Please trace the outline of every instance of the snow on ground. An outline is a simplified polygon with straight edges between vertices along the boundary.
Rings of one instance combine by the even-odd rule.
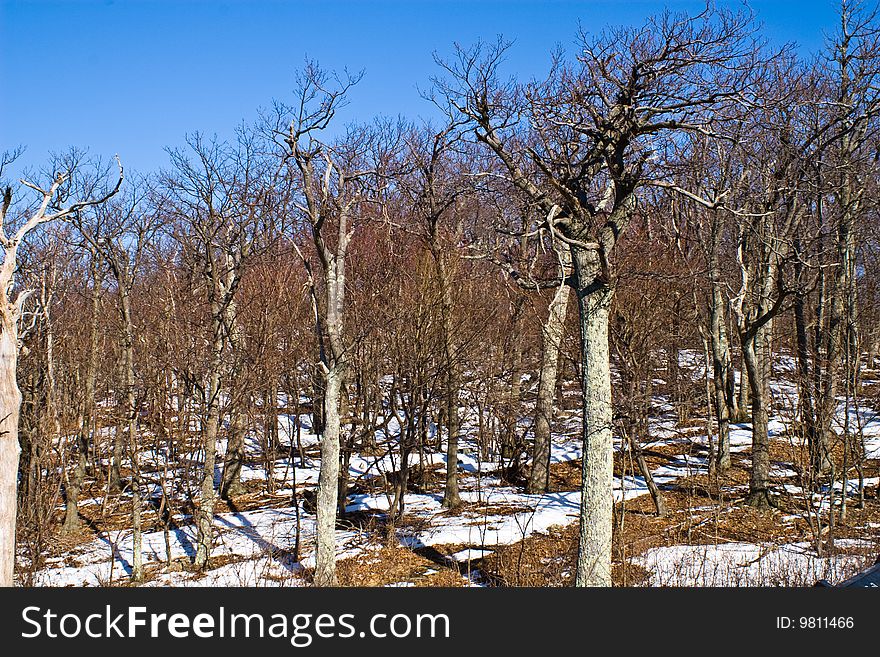
[[[455,553],[448,556],[447,559],[454,562],[466,562],[482,558],[492,553],[492,550],[474,549],[468,548]]]
[[[513,544],[537,532],[577,522],[580,504],[579,490],[530,496],[502,483],[494,474],[500,463],[479,460],[479,445],[465,436],[460,446],[461,497],[466,506],[453,514],[442,508],[440,495],[406,494],[405,514],[417,520],[398,530],[400,544],[413,548],[443,545],[466,546],[449,558],[458,561],[477,560],[499,546]],[[315,517],[301,509],[300,535],[301,559],[297,562],[290,556],[295,543],[295,510],[285,507],[215,515],[215,540],[212,557],[224,564],[201,575],[180,571],[160,572],[150,585],[298,585],[302,568],[314,566]],[[841,579],[828,570],[854,568],[860,557],[845,558],[836,564],[811,555],[809,545],[772,546],[732,543],[709,546],[675,546],[651,550],[635,560],[650,572],[650,585],[734,585],[771,582],[792,583],[795,576],[809,585],[819,579]],[[94,586],[127,579],[131,568],[131,532],[106,532],[62,556],[48,560],[45,568],[36,574],[35,585]],[[672,407],[658,397],[650,427],[653,447],[669,445],[708,447],[705,429],[677,427]],[[279,494],[289,497],[295,477],[297,487],[315,487],[320,464],[317,458],[291,459],[286,454],[272,463]],[[880,416],[870,408],[840,405],[837,421],[841,425],[848,416],[850,428],[863,431],[868,458],[880,458]],[[563,432],[554,436],[550,463],[568,462],[582,458],[578,411],[563,412],[558,423]],[[687,449],[652,471],[659,487],[672,486],[677,479],[707,472],[707,457]],[[352,454],[348,471],[353,484],[400,470],[399,455],[373,456]],[[285,449],[298,443],[312,451],[319,442],[308,416],[281,415],[278,422],[279,440]],[[171,559],[193,557],[196,531],[190,517],[177,516],[178,527],[168,534]],[[365,531],[337,530],[338,557],[359,556],[377,547]],[[387,511],[393,498],[386,493],[360,493],[347,498],[347,511]],[[614,498],[617,502],[649,493],[643,477],[630,475],[614,479]],[[167,555],[163,531],[143,535],[144,560],[147,565],[164,563]],[[733,423],[730,434],[732,452],[745,452],[751,447],[751,426]],[[791,408],[797,391],[785,381],[773,381],[773,395],[780,409]],[[445,467],[445,453],[410,454],[409,464]],[[265,479],[265,468],[257,459],[241,468],[244,482]],[[165,465],[165,450],[147,450],[141,456],[141,464]],[[781,437],[787,428],[783,411],[770,421],[770,437]],[[682,366],[695,367],[696,376],[706,376],[697,354],[682,353]],[[784,478],[797,475],[788,464],[773,463],[772,477]],[[246,439],[246,451],[257,457],[262,449],[256,435]],[[380,442],[400,429],[394,419],[376,437]],[[225,453],[225,441],[218,441],[218,454]],[[783,489],[795,495],[793,484],[784,484]],[[81,501],[83,505],[102,503],[98,499]],[[620,440],[615,438],[615,450],[624,448]],[[175,468],[168,473],[184,472],[185,468]],[[878,484],[876,477],[865,484]],[[525,419],[520,428],[531,426]]]
[[[844,580],[868,565],[864,556],[857,554],[839,554],[832,558],[818,557],[809,543],[797,543],[780,545],[744,543],[723,543],[715,545],[680,545],[650,549],[644,554],[634,558],[633,562],[649,571],[647,585],[656,586],[811,586],[823,578],[834,583]],[[836,546],[865,549],[879,546],[868,541],[855,541],[837,540]]]
[[[583,444],[579,441],[577,442],[567,442],[558,444],[554,443],[551,447],[550,463],[559,463],[577,460],[581,458],[583,449]]]
[[[283,508],[219,514],[215,515],[214,522],[216,530],[212,558],[232,558],[252,561],[248,564],[228,564],[224,570],[216,569],[209,571],[212,585],[247,585],[255,583],[254,577],[261,573],[261,578],[280,582],[292,579],[308,562],[308,557],[297,563],[288,556],[294,547],[296,516],[294,508]],[[105,532],[96,539],[67,553],[36,574],[35,585],[54,586],[99,586],[126,579],[131,571],[132,538],[130,530]],[[191,524],[182,524],[168,533],[172,559],[195,556],[196,528]],[[145,565],[166,561],[166,549],[164,532],[143,533],[143,552]],[[351,553],[351,547],[366,540],[360,532],[340,530],[337,534],[337,552],[341,557]],[[304,554],[308,555],[314,542],[315,528],[314,517],[301,513],[301,542]],[[157,584],[178,584],[194,581],[193,574],[179,572],[161,576]],[[176,519],[182,523],[189,519],[180,517]]]
[[[229,563],[210,570],[200,577],[195,577],[190,573],[182,571],[161,574],[155,579],[148,582],[143,586],[184,586],[207,587],[240,586],[246,587],[265,586],[303,586],[306,582],[295,575],[303,569],[297,564],[291,564],[272,556],[261,555],[255,558]]]
[[[527,495],[511,487],[499,487],[496,479],[475,476],[498,467],[496,463],[481,463],[464,454],[460,466],[463,471],[461,498],[468,506],[454,515],[442,509],[440,495],[406,494],[406,513],[425,519],[418,530],[398,530],[401,544],[414,548],[448,544],[469,545],[472,560],[479,551],[517,542],[534,533],[577,521],[580,503],[580,491],[557,492],[544,495]],[[187,572],[163,573],[150,583],[154,585],[291,585],[302,568],[313,566],[314,516],[301,510],[301,542],[303,558],[297,564],[288,556],[295,540],[295,511],[289,508],[270,508],[252,511],[216,514],[214,522],[216,533],[212,557],[236,559],[199,577]],[[61,586],[98,586],[126,579],[131,570],[132,532],[108,532],[52,562],[36,575],[36,585]],[[706,470],[706,458],[682,456],[657,469],[654,476],[659,485],[669,484],[679,477]],[[175,517],[180,528],[169,531],[171,559],[194,556],[196,530],[188,517]],[[337,557],[355,556],[368,546],[369,536],[358,531],[337,531]],[[144,564],[158,564],[167,560],[164,532],[144,533],[143,538]],[[392,499],[383,493],[350,495],[347,511],[388,510]],[[649,492],[642,477],[615,478],[614,500],[631,499]],[[351,473],[354,477],[380,474],[392,465],[386,459],[352,458]],[[554,461],[559,462],[580,458],[580,447],[571,443],[554,445]],[[316,482],[317,468],[297,468],[298,484]],[[431,454],[428,463],[445,463],[444,454]],[[249,469],[246,478],[256,474],[257,469]],[[283,465],[276,463],[276,477]]]

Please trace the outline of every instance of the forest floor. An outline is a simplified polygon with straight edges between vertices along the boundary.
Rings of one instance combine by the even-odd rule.
[[[837,419],[859,433],[865,447],[862,474],[864,497],[860,504],[856,468],[849,469],[845,518],[840,519],[843,484],[810,493],[799,474],[806,455],[782,409],[791,409],[794,389],[783,368],[773,385],[775,414],[770,424],[775,508],[761,511],[742,504],[748,489],[751,434],[748,422],[731,426],[732,468],[722,476],[709,476],[706,418],[680,422],[664,399],[658,397],[644,454],[669,510],[665,517],[657,517],[647,487],[629,453],[616,440],[615,489],[614,583],[625,586],[724,586],[757,585],[810,586],[822,578],[836,584],[873,563],[880,552],[880,423],[877,372],[867,372],[859,408],[841,401]],[[339,583],[354,586],[564,586],[572,583],[577,547],[581,453],[578,408],[561,411],[554,435],[550,493],[527,496],[520,481],[505,482],[499,462],[480,459],[474,423],[465,425],[469,438],[461,441],[460,478],[462,506],[452,512],[441,507],[446,455],[440,452],[411,455],[413,476],[402,517],[392,524],[387,514],[392,499],[380,485],[399,462],[389,455],[354,454],[348,467],[352,483],[344,516],[337,525]],[[309,432],[310,417],[282,416],[279,426],[280,442],[289,446],[297,421],[306,461],[275,460],[270,485],[259,452],[259,436],[250,437],[247,451],[252,460],[243,468],[244,493],[216,504],[214,549],[206,572],[192,570],[196,530],[185,501],[186,458],[144,451],[139,460],[153,508],[144,510],[143,546],[147,586],[308,586],[313,562],[315,519],[309,500],[318,477],[318,437]],[[125,492],[107,497],[94,481],[79,505],[84,526],[73,534],[52,536],[33,567],[21,569],[20,582],[38,586],[128,586],[131,564],[130,496]],[[175,506],[166,525],[157,513],[162,483],[174,491]],[[295,485],[298,506],[291,504]]]

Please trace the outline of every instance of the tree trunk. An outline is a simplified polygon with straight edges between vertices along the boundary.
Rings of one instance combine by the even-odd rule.
[[[714,408],[718,426],[718,447],[716,457],[717,473],[722,474],[728,470],[731,462],[730,451],[730,435],[731,403],[735,400],[731,383],[732,364],[726,328],[725,304],[721,288],[720,274],[713,253],[710,257],[710,283],[711,287],[709,308],[710,322],[710,341],[713,363]]]
[[[534,429],[534,444],[532,458],[532,466],[526,488],[527,493],[535,494],[547,492],[549,488],[549,472],[551,445],[551,428],[553,417],[553,406],[557,384],[560,347],[564,332],[570,289],[564,282],[557,289],[549,308],[549,315],[542,327],[542,356],[536,405]]]
[[[95,411],[95,407],[99,337],[98,323],[100,315],[100,281],[97,274],[98,266],[97,256],[93,256],[92,276],[93,282],[91,300],[90,335],[89,354],[86,367],[85,384],[85,397],[79,424],[80,428],[77,445],[76,463],[67,496],[63,532],[74,532],[79,526],[78,503],[88,466],[89,451],[92,439],[93,425],[92,417]]]
[[[441,312],[443,351],[445,370],[445,382],[446,420],[447,428],[446,475],[442,507],[453,510],[461,504],[458,482],[458,448],[460,425],[458,402],[459,388],[457,365],[454,352],[452,319],[453,299],[450,276],[444,256],[441,252],[436,237],[431,242],[431,250],[435,265],[437,279],[441,294]]]
[[[215,495],[214,482],[214,474],[216,459],[216,447],[219,427],[221,374],[223,345],[223,321],[219,309],[215,307],[213,314],[213,331],[212,352],[206,394],[207,409],[204,430],[204,458],[197,523],[197,546],[195,566],[203,571],[207,566],[211,551],[213,535],[213,516]]]
[[[798,389],[798,413],[802,431],[808,446],[812,471],[818,474],[823,468],[822,461],[827,459],[827,455],[823,449],[817,429],[817,421],[813,396],[814,388],[807,330],[806,303],[803,295],[799,294],[795,300],[794,308],[796,335],[797,367],[798,377],[797,385]]]
[[[241,481],[241,470],[244,458],[245,437],[247,426],[246,412],[243,406],[247,396],[243,391],[237,392],[238,400],[232,410],[223,471],[220,486],[220,497],[227,501],[231,496],[241,494],[243,487]],[[230,301],[225,310],[225,323],[229,331],[229,341],[231,349],[231,357],[234,363],[231,379],[235,382],[240,370],[240,364],[244,342],[244,336],[240,323],[237,319],[237,306],[234,301]]]
[[[820,376],[820,385],[816,408],[818,424],[817,431],[817,446],[813,460],[814,471],[818,475],[828,474],[831,470],[831,449],[837,436],[833,426],[837,405],[838,378],[842,353],[844,305],[835,280],[833,292],[825,297],[828,303],[826,314],[828,322],[824,337],[825,347],[825,356]]]
[[[608,336],[608,319],[613,290],[597,276],[597,253],[572,246],[572,253],[576,279],[580,320],[583,408],[583,461],[579,543],[576,586],[610,586],[613,518],[613,455],[610,362]]]
[[[764,361],[766,355],[760,343],[760,337],[743,340],[742,350],[744,363],[748,373],[748,379],[751,389],[752,427],[752,466],[750,474],[749,491],[746,503],[759,508],[766,508],[772,505],[769,495],[769,434],[768,430],[769,414],[768,410],[769,392],[769,381],[766,375],[767,371]]]
[[[522,477],[522,459],[524,448],[518,429],[520,414],[520,401],[522,397],[522,375],[522,345],[516,337],[516,327],[522,311],[524,299],[520,296],[515,303],[515,309],[511,319],[510,331],[513,338],[507,350],[506,362],[501,365],[500,377],[509,368],[505,366],[509,362],[510,382],[502,394],[501,407],[503,413],[501,435],[501,462],[507,464],[502,467],[502,479],[517,484]]]
[[[321,464],[317,492],[317,531],[316,562],[314,580],[316,586],[337,586],[335,563],[335,532],[337,512],[341,420],[339,410],[340,406],[341,378],[336,368],[332,367],[326,376],[324,419],[324,433],[320,444]]]
[[[341,426],[341,398],[343,391],[345,356],[343,341],[344,294],[345,280],[345,251],[342,245],[335,258],[329,259],[326,275],[326,320],[330,350],[330,364],[324,364],[324,429],[320,447],[321,461],[317,491],[316,514],[316,563],[313,581],[316,586],[337,586],[335,555],[335,532],[339,489]]]
[[[16,536],[17,488],[20,447],[18,437],[18,422],[22,397],[16,381],[18,350],[18,339],[15,319],[7,317],[4,310],[0,319],[0,586],[9,587],[14,585],[14,571]]]
[[[226,501],[232,496],[241,494],[244,488],[241,482],[241,471],[244,458],[244,444],[247,424],[245,412],[239,408],[232,412],[223,471],[220,486],[220,497]]]
[[[643,451],[638,439],[633,437],[631,433],[628,436],[631,449],[635,455],[637,465],[645,481],[654,504],[657,516],[662,518],[667,516],[668,511],[662,494],[644,457]]]
[[[667,392],[670,402],[675,410],[678,423],[681,424],[685,421],[688,414],[685,406],[681,387],[680,356],[681,310],[681,297],[676,293],[672,309],[672,325],[669,332],[666,350],[667,354],[667,370],[666,374],[667,386]]]
[[[117,424],[113,438],[112,458],[109,475],[109,490],[116,493],[122,489],[122,483],[120,470],[124,447],[123,436]],[[121,300],[120,310],[123,316],[123,331],[131,330],[126,324],[130,319],[126,320],[125,313],[126,296],[120,289],[120,294],[124,294]],[[123,343],[124,358],[128,358],[128,353],[126,345],[127,338],[123,335],[124,345]],[[117,281],[121,288],[125,285],[117,276]],[[130,455],[132,459],[135,455]]]
[[[745,422],[748,418],[747,410],[751,404],[751,385],[749,381],[748,369],[741,354],[740,373],[740,380],[738,389],[737,410],[735,418],[738,422]]]
[[[112,454],[110,468],[108,476],[109,482],[109,492],[118,492],[122,489],[121,474],[120,468],[124,449],[123,437],[117,430],[112,437]]]
[[[135,386],[133,321],[131,312],[130,283],[120,282],[120,306],[123,323],[123,350],[124,384],[126,391],[126,403],[128,446],[131,465],[132,520],[133,529],[132,581],[138,582],[143,580],[143,562],[142,543],[140,478],[138,458],[139,454],[137,420],[138,413]]]

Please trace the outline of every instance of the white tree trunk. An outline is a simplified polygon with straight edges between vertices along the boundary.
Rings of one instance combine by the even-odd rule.
[[[316,586],[333,586],[337,585],[335,562],[335,533],[338,491],[341,417],[340,410],[341,376],[336,367],[332,367],[326,376],[326,386],[324,400],[325,426],[320,447],[321,461],[317,493],[317,524],[316,559],[314,582]]]
[[[345,270],[345,246],[343,242],[330,264],[326,283],[327,317],[326,323],[330,346],[330,364],[324,364],[325,385],[323,409],[324,413],[324,430],[320,446],[321,458],[316,505],[316,560],[314,584],[318,586],[337,586],[335,558],[335,530],[339,498],[341,410],[345,369],[345,353],[343,343],[343,333]]]
[[[580,318],[583,408],[583,451],[582,492],[576,586],[611,586],[611,566],[613,519],[613,463],[612,408],[608,330],[609,307],[613,296],[612,288],[597,278],[594,252],[573,249]]]
[[[0,322],[0,586],[7,587],[14,585],[14,575],[17,499],[17,486],[20,449],[18,438],[18,424],[21,401],[21,394],[16,381],[18,352],[17,337],[17,328],[14,320],[4,316]]]

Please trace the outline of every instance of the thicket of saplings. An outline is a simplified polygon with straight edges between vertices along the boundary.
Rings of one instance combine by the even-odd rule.
[[[558,54],[545,78],[528,81],[507,77],[505,42],[481,43],[439,60],[427,101],[438,109],[434,123],[379,119],[343,126],[334,117],[345,103],[357,103],[358,75],[337,75],[308,62],[296,77],[294,90],[225,142],[192,132],[158,173],[137,174],[73,149],[8,188],[4,198],[2,379],[4,455],[21,443],[21,461],[3,460],[17,482],[19,580],[38,569],[56,538],[121,522],[135,533],[132,580],[143,578],[140,532],[168,529],[177,514],[191,514],[199,532],[192,568],[210,568],[214,510],[250,490],[275,491],[277,459],[288,458],[291,469],[320,457],[320,482],[305,506],[317,515],[315,584],[336,583],[333,531],[352,489],[347,466],[351,454],[393,455],[400,469],[377,482],[394,500],[384,522],[403,520],[407,491],[436,491],[450,510],[459,506],[458,445],[496,463],[501,481],[539,495],[550,487],[550,450],[566,407],[582,417],[585,451],[576,584],[611,583],[613,435],[619,438],[636,474],[647,478],[658,515],[667,513],[663,490],[653,484],[642,449],[656,440],[649,421],[672,408],[680,427],[696,422],[709,437],[710,486],[732,486],[731,424],[748,421],[753,435],[743,504],[766,510],[778,504],[771,464],[771,418],[784,414],[788,441],[802,451],[795,468],[806,492],[834,491],[832,483],[857,477],[856,506],[866,504],[864,480],[878,465],[866,457],[859,421],[839,422],[838,404],[855,410],[876,395],[870,375],[878,348],[878,126],[880,122],[880,24],[871,13],[845,4],[824,50],[810,57],[767,45],[751,16],[709,8],[699,15],[660,14],[643,25],[581,36],[568,54]],[[828,546],[828,526],[846,522],[846,497],[820,513],[804,498],[818,550]],[[321,437],[320,452],[307,455],[300,439],[304,424]],[[279,416],[308,419],[293,423],[289,442],[278,435]],[[440,450],[454,467],[415,465]],[[242,483],[244,465],[265,469],[265,478]],[[772,384],[782,379],[796,395],[773,394]],[[20,417],[12,383],[21,390]],[[260,447],[244,449],[249,435]]]

